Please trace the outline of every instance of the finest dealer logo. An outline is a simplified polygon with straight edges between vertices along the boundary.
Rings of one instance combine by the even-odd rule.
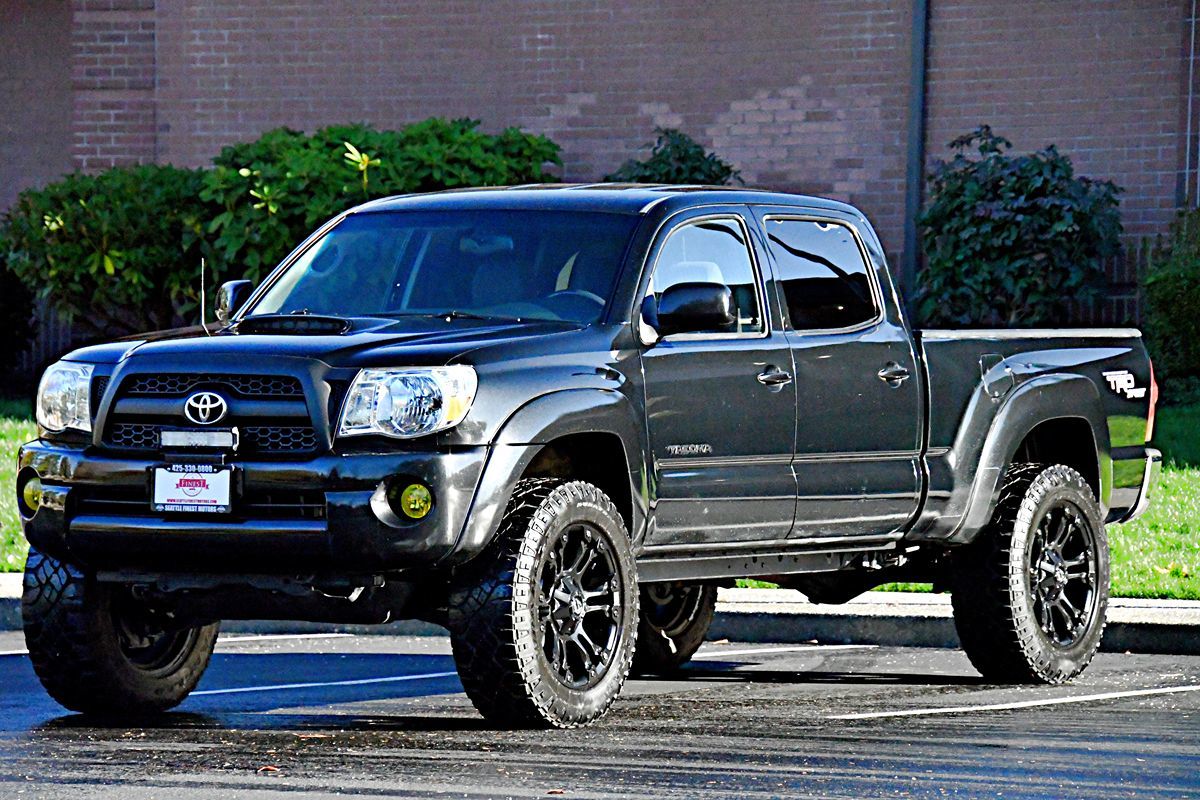
[[[208,480],[196,474],[189,474],[180,478],[177,482],[175,488],[186,496],[194,498],[202,492],[206,491],[210,488]]]

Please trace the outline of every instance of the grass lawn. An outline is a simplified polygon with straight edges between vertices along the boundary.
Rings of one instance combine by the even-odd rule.
[[[1161,482],[1148,512],[1130,524],[1108,526],[1112,552],[1112,589],[1117,596],[1190,599],[1200,600],[1200,405],[1162,408],[1158,413],[1156,443],[1164,452],[1166,461]],[[13,489],[15,478],[15,453],[18,446],[36,436],[28,404],[0,400],[0,572],[20,571],[24,564],[26,548],[18,520]],[[904,585],[890,587],[928,591],[928,585]],[[768,586],[760,581],[741,581],[742,586]]]
[[[26,544],[19,523],[14,491],[16,472],[15,459],[18,446],[34,438],[36,431],[28,404],[9,401],[0,401],[0,572],[21,571],[24,567]]]

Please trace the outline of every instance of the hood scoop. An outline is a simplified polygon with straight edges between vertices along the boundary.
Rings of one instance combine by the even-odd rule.
[[[286,315],[263,315],[244,318],[234,326],[234,332],[241,334],[279,334],[302,335],[339,335],[347,333],[352,327],[350,320],[338,317],[301,314],[290,314]]]

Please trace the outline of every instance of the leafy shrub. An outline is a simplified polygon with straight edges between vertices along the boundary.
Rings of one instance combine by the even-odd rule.
[[[84,335],[111,336],[171,327],[181,322],[181,308],[194,301],[201,254],[196,236],[209,213],[199,198],[203,177],[200,171],[149,165],[130,168],[115,168],[94,176],[75,173],[43,188],[24,191],[5,216],[0,236],[0,257],[23,284],[50,301],[77,324]]]
[[[1194,210],[1180,215],[1173,225],[1167,242],[1160,242],[1153,252],[1144,281],[1145,326],[1149,347],[1158,373],[1164,377],[1176,380],[1200,376],[1200,210]]]
[[[735,181],[741,183],[740,172],[716,155],[708,152],[692,138],[677,129],[655,128],[657,139],[651,146],[651,154],[643,161],[629,160],[605,180],[618,182],[681,185],[691,184],[708,185],[727,185]]]
[[[277,263],[316,226],[349,207],[380,196],[451,188],[541,182],[550,178],[547,164],[561,164],[558,146],[549,139],[511,128],[495,136],[480,132],[478,120],[447,120],[432,118],[395,131],[377,130],[361,125],[327,127],[311,135],[284,128],[270,131],[254,141],[223,148],[205,179],[201,197],[217,206],[205,232],[212,240],[216,279],[243,277],[255,280]]]
[[[1051,146],[1027,155],[1007,155],[1011,143],[984,126],[949,143],[957,154],[949,161],[937,161],[929,177],[930,203],[919,218],[927,263],[921,277],[918,309],[927,324],[976,325],[1037,325],[1061,320],[1068,302],[1088,292],[1101,274],[1103,259],[1118,252],[1121,229],[1116,195],[1121,191],[1114,183],[1075,176],[1071,161]],[[978,151],[978,158],[968,156],[969,149]]]

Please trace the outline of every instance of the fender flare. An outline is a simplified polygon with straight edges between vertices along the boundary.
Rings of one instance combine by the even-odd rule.
[[[974,476],[964,499],[956,487],[950,506],[965,499],[965,508],[944,538],[948,543],[964,544],[973,541],[990,520],[999,496],[1003,474],[1011,463],[1020,444],[1037,425],[1055,419],[1081,419],[1088,423],[1092,436],[1099,480],[1099,499],[1103,514],[1107,513],[1112,483],[1112,468],[1107,420],[1099,391],[1091,379],[1080,375],[1055,373],[1036,377],[1020,385],[1007,399],[994,416],[980,452]]]
[[[620,439],[624,453],[632,501],[630,535],[636,544],[645,530],[648,503],[646,461],[647,443],[636,412],[628,399],[620,392],[608,389],[587,388],[558,390],[535,398],[516,410],[496,433],[464,525],[450,559],[455,564],[469,560],[484,550],[496,533],[516,483],[542,448],[554,440],[573,434],[590,433],[612,433]]]

